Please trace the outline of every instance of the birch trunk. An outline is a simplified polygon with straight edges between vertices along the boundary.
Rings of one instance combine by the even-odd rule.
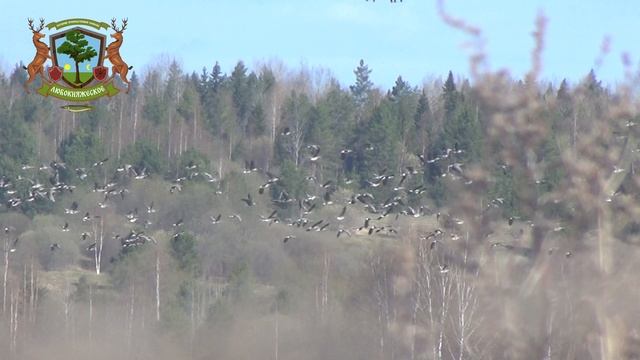
[[[171,158],[171,142],[172,122],[172,115],[170,110],[169,112],[168,130],[167,137],[168,137],[167,144],[167,159],[170,160]]]
[[[192,146],[195,148],[197,144],[196,139],[197,141],[197,125],[198,117],[197,108],[195,104],[194,105],[194,116],[193,131],[193,135]]]
[[[35,303],[35,286],[34,265],[33,258],[31,258],[30,271],[30,282],[29,311],[29,320],[34,323]]]
[[[275,340],[274,352],[274,356],[275,360],[278,360],[279,356],[279,333],[278,312],[278,299],[276,296],[275,309],[275,337],[274,342]]]
[[[118,132],[117,154],[117,159],[119,160],[121,155],[122,139],[122,122],[123,118],[124,102],[123,97],[121,97],[119,113]]]
[[[155,287],[156,309],[156,321],[159,322],[160,320],[160,262],[159,253],[157,249],[156,252],[156,257],[155,276]]]
[[[8,237],[9,236],[5,237],[4,252],[4,261],[3,284],[3,316],[6,312],[6,308],[7,288],[8,270],[9,268],[9,250]]]
[[[131,352],[132,348],[133,332],[133,328],[135,312],[135,283],[133,280],[131,284],[130,296],[129,311],[127,331],[127,343],[129,352]]]
[[[92,345],[93,335],[93,330],[92,332],[93,326],[93,295],[92,284],[89,284],[89,342],[90,346]]]
[[[138,96],[135,97],[134,108],[133,127],[132,132],[133,130],[133,135],[132,133],[133,138],[132,140],[135,145],[136,139],[137,120],[138,116]]]

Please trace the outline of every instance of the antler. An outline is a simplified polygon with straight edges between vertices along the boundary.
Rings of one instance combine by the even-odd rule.
[[[125,30],[127,25],[128,19],[123,19],[122,22],[123,26],[119,30],[116,24],[117,22],[116,18],[112,18],[111,21],[111,26],[113,30],[119,33],[121,33]]]
[[[28,25],[31,30],[35,33],[37,33],[41,31],[44,27],[44,22],[46,21],[42,18],[38,19],[40,20],[40,25],[38,29],[36,30],[34,27],[33,22],[34,20],[30,18],[28,18]]]

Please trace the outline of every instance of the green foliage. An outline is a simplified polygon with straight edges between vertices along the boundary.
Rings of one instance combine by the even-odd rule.
[[[255,86],[255,75],[251,74],[252,76],[248,77],[246,73],[247,69],[243,62],[239,61],[232,72],[229,80],[233,103],[241,127],[246,126],[246,121],[251,110],[252,102],[252,87]]]
[[[111,128],[112,124],[112,115],[108,108],[108,100],[102,99],[93,104],[95,106],[91,111],[79,113],[75,115],[76,119],[80,125],[85,131],[98,133],[99,131]]]
[[[250,296],[253,281],[252,277],[251,270],[247,263],[243,261],[237,261],[234,265],[228,280],[228,284],[225,295],[229,297],[235,303],[245,300]]]
[[[266,128],[266,115],[263,107],[260,103],[254,107],[249,116],[248,123],[248,134],[255,137],[260,136],[265,134]]]
[[[361,59],[358,66],[354,71],[354,73],[356,76],[356,80],[355,84],[350,86],[351,93],[353,95],[357,105],[361,107],[367,102],[371,91],[373,87],[373,83],[370,81],[369,77],[372,71],[365,63],[363,59]]]
[[[517,199],[513,172],[508,168],[498,168],[493,176],[494,182],[492,187],[489,192],[487,201],[498,201],[499,207],[504,217],[513,216],[518,215],[517,208]]]
[[[197,250],[197,244],[195,236],[189,233],[183,232],[173,236],[170,242],[171,250],[171,254],[177,262],[178,268],[188,274],[197,275],[200,270],[200,265]]]
[[[145,168],[147,173],[163,174],[166,170],[166,163],[162,157],[156,146],[146,139],[142,139],[133,144],[128,146],[122,153],[121,160],[123,163],[132,165],[140,169]]]
[[[442,96],[443,100],[444,122],[449,122],[453,117],[460,99],[461,95],[456,89],[455,83],[453,77],[452,71],[449,71],[447,79],[443,87],[443,91]]]
[[[191,123],[196,115],[197,103],[197,92],[194,83],[189,82],[183,92],[180,100],[177,106],[177,110],[178,114]]]
[[[0,176],[16,177],[21,165],[30,163],[34,160],[35,154],[35,138],[29,126],[24,122],[10,119],[6,109],[1,109],[0,114]]]
[[[78,280],[75,286],[75,292],[73,295],[74,300],[78,302],[88,302],[90,293],[89,289],[90,285],[89,281],[86,275],[81,275]]]
[[[59,154],[62,160],[66,163],[68,168],[90,167],[94,163],[106,157],[103,145],[95,133],[88,131],[81,126],[77,131],[71,134],[60,146]]]
[[[161,75],[159,71],[155,70],[148,73],[145,79],[144,103],[142,111],[144,118],[156,126],[163,124],[165,124],[168,118],[169,104],[165,101],[164,96],[165,92]]]
[[[155,94],[150,94],[146,96],[145,103],[143,109],[143,113],[145,118],[154,124],[159,125],[165,123],[168,115],[168,106],[162,97]]]
[[[281,162],[288,161],[292,161],[295,165],[299,164],[302,157],[302,153],[305,143],[305,136],[308,131],[309,123],[313,110],[313,106],[309,98],[306,94],[292,91],[285,101],[282,107],[282,115],[281,126],[290,128],[291,134],[287,136],[279,136],[276,143],[276,158]]]
[[[295,164],[292,161],[286,160],[280,170],[280,182],[273,187],[272,194],[276,199],[279,196],[281,191],[286,190],[290,197],[297,198],[304,197],[307,190],[308,181],[306,179],[306,174],[302,169],[296,168]]]
[[[209,159],[202,153],[198,151],[193,149],[189,149],[181,155],[177,162],[178,168],[178,172],[179,176],[188,176],[194,172],[209,171],[210,165]],[[197,167],[193,170],[186,169],[188,166],[192,166],[194,165]]]
[[[371,120],[362,126],[361,130],[364,134],[362,142],[358,147],[357,160],[357,170],[363,183],[374,174],[386,168],[393,172],[396,170],[396,163],[399,147],[400,131],[397,114],[394,110],[394,106],[390,100],[383,100],[379,106],[375,109]],[[372,144],[374,147],[374,151],[370,151],[366,150],[364,144]]]
[[[481,130],[469,103],[466,100],[457,105],[453,115],[450,119],[446,120],[444,124],[444,133],[443,144],[446,148],[463,150],[465,152],[458,158],[465,161],[473,161],[478,159],[481,147]]]
[[[292,305],[292,301],[290,292],[285,289],[278,289],[274,298],[273,303],[271,307],[272,312],[277,310],[279,314],[286,313],[290,310]]]
[[[434,134],[433,127],[433,115],[429,104],[429,100],[425,91],[423,91],[420,96],[418,102],[414,119],[415,132],[413,141],[416,147],[417,153],[424,155],[426,149],[427,143],[430,143],[430,136]]]

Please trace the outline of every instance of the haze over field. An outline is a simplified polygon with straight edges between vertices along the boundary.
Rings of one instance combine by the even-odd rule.
[[[208,4],[186,1],[178,9],[161,1],[153,10],[131,3],[121,54],[130,66],[131,92],[96,101],[92,110],[75,114],[62,108],[66,103],[34,94],[40,79],[24,88],[26,73],[19,65],[0,72],[0,359],[399,359],[634,359],[640,357],[638,265],[640,239],[638,74],[636,45],[623,42],[636,24],[626,4],[593,5],[586,1],[582,14],[565,5],[547,4],[546,16],[527,5],[445,2],[354,1],[254,2],[243,12],[235,4]],[[571,25],[553,19],[559,11],[577,23],[593,18],[583,37],[567,30]],[[35,49],[4,46],[0,43],[4,59],[30,59]],[[571,58],[556,59],[557,43],[569,41]],[[174,32],[168,15],[185,20],[184,31]],[[0,23],[31,35],[25,21]],[[511,67],[512,72],[492,71],[495,58]],[[600,30],[621,34],[602,46]],[[503,24],[514,24],[509,36],[494,31]],[[52,21],[68,16],[53,8]],[[158,37],[150,38],[148,29],[156,25]],[[606,14],[625,14],[613,23]],[[297,64],[301,53],[310,66]],[[96,8],[86,16],[98,18]]]

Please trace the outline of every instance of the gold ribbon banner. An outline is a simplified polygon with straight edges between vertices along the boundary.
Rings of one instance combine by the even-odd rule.
[[[103,84],[102,83],[92,87],[77,89],[62,87],[54,83],[52,84],[45,83],[38,89],[38,93],[46,97],[50,95],[59,99],[77,102],[82,102],[95,100],[103,96],[115,96],[119,91],[119,89],[115,87],[111,81]]]
[[[47,29],[50,30],[55,28],[57,30],[66,27],[78,25],[83,26],[87,26],[92,27],[98,30],[102,28],[107,29],[109,28],[109,24],[89,19],[81,18],[73,18],[71,19],[67,19],[56,22],[52,22],[46,25]]]

